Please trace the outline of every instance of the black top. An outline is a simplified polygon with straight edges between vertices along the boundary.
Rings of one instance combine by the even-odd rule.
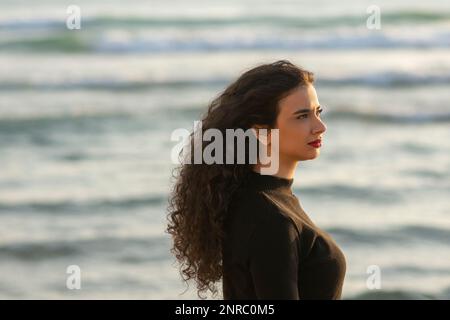
[[[302,209],[297,198],[291,191],[293,180],[269,175],[264,175],[251,171],[247,179],[233,198],[225,225],[225,239],[223,247],[223,291],[224,299],[340,299],[346,270],[345,257],[331,237],[316,226]]]

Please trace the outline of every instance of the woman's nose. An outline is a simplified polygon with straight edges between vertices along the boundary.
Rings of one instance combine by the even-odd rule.
[[[324,123],[321,119],[316,119],[319,121],[317,121],[313,130],[314,135],[315,134],[319,134],[324,133],[327,129],[326,125]]]

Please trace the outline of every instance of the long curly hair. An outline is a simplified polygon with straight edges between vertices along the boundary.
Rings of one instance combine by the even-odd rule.
[[[231,165],[227,162],[208,164],[204,163],[196,164],[186,161],[175,169],[172,177],[176,179],[169,200],[166,232],[172,236],[173,246],[171,250],[180,265],[180,274],[185,283],[194,278],[197,285],[197,294],[201,299],[205,298],[202,294],[210,290],[215,297],[218,291],[215,284],[222,279],[222,244],[225,238],[224,225],[230,203],[235,193],[252,168],[250,163],[240,164],[235,160]],[[273,63],[260,65],[245,72],[214,99],[201,119],[202,134],[205,130],[212,128],[220,130],[225,138],[225,129],[249,129],[255,126],[263,126],[267,128],[274,128],[278,113],[278,102],[297,87],[313,83],[314,78],[312,73],[297,66],[286,60],[281,60]],[[194,131],[189,137],[191,152],[194,144]],[[210,143],[202,141],[201,145],[202,151]],[[188,157],[192,161],[194,153],[190,152]],[[249,150],[246,142],[245,150],[246,156]]]

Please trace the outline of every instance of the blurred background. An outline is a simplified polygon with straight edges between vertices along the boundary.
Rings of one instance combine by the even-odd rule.
[[[178,143],[170,140],[172,131],[178,128],[190,129],[212,99],[243,71],[260,64],[285,58],[315,73],[319,100],[324,107],[323,118],[328,127],[319,159],[299,164],[293,188],[307,214],[320,226],[332,234],[347,256],[347,272],[343,298],[450,299],[450,89],[450,1],[380,1],[283,0],[153,1],[47,0],[35,1],[1,0],[0,5],[0,299],[113,299],[196,299],[193,283],[186,292],[170,251],[171,241],[165,232],[167,199],[172,181],[171,149]],[[66,25],[68,5],[77,5],[81,10],[81,30],[69,30]],[[66,286],[68,265],[81,267],[81,290],[69,290]],[[366,23],[369,5],[377,5],[381,11],[381,29],[368,29]],[[381,288],[372,290],[366,285],[371,264],[381,269]]]

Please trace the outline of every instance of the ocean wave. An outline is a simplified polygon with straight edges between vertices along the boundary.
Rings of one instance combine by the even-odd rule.
[[[346,300],[430,300],[441,299],[440,295],[402,290],[368,290],[370,291],[361,292],[353,296],[346,298]]]
[[[352,31],[336,34],[329,32],[319,35],[298,35],[293,32],[282,37],[275,33],[268,33],[260,34],[248,31],[244,34],[238,30],[219,36],[211,31],[208,35],[201,33],[194,37],[180,34],[160,34],[156,36],[148,35],[122,34],[118,37],[114,32],[110,34],[84,34],[68,31],[58,31],[45,34],[39,34],[23,38],[18,37],[0,42],[0,51],[32,53],[42,52],[81,53],[120,54],[133,53],[170,53],[227,52],[265,50],[278,51],[295,50],[330,49],[342,50],[365,49],[395,49],[406,48],[410,49],[439,48],[450,48],[450,42],[449,32],[445,29],[426,35],[405,35],[393,33],[374,33],[356,34]]]
[[[159,195],[153,195],[155,196],[141,197],[131,197],[123,199],[109,199],[85,201],[69,201],[47,202],[29,202],[13,204],[4,203],[0,203],[0,213],[25,212],[55,214],[65,214],[82,213],[91,214],[94,212],[103,211],[111,212],[114,210],[122,210],[159,206],[164,205],[167,201],[167,196]]]
[[[66,143],[64,137],[78,135],[81,131],[86,135],[92,134],[96,136],[102,134],[148,132],[155,132],[167,129],[167,121],[173,123],[179,120],[185,123],[184,119],[198,119],[206,106],[187,106],[182,108],[170,107],[154,110],[150,109],[128,110],[119,109],[105,110],[97,110],[93,109],[76,111],[60,110],[54,110],[46,112],[32,110],[28,113],[12,114],[8,113],[0,114],[0,145],[11,145],[56,146],[61,147]],[[94,157],[83,153],[66,153],[55,156],[56,161],[76,161]]]
[[[378,230],[372,230],[355,229],[336,227],[326,229],[326,231],[333,235],[338,242],[349,245],[389,245],[393,243],[400,244],[416,244],[424,242],[433,242],[446,245],[449,245],[450,233],[449,229],[427,226],[407,225],[401,227]]]
[[[135,263],[165,259],[169,257],[169,240],[163,236],[155,238],[150,236],[147,238],[123,238],[107,237],[91,239],[78,239],[70,240],[60,239],[53,241],[27,242],[6,244],[0,245],[0,259],[11,259],[34,262],[51,259],[56,259],[72,257],[76,256],[85,258],[90,255],[98,257],[106,255],[118,261],[128,263]]]
[[[323,120],[348,120],[360,122],[388,124],[417,124],[440,123],[450,123],[450,113],[412,113],[408,115],[403,114],[391,114],[352,110],[331,110],[333,111],[328,111],[323,116]]]
[[[450,84],[450,76],[446,74],[435,75],[431,74],[417,74],[405,72],[397,72],[390,71],[386,72],[376,73],[353,76],[345,76],[337,78],[322,78],[317,80],[317,83],[321,85],[334,87],[347,86],[363,86],[378,87],[395,88],[419,86],[430,86]]]
[[[112,28],[116,27],[127,28],[139,27],[140,28],[162,28],[171,27],[194,28],[203,28],[219,26],[275,26],[301,28],[327,28],[341,26],[352,26],[365,25],[367,17],[366,15],[344,15],[312,17],[305,16],[283,15],[274,15],[260,14],[258,15],[212,16],[195,16],[191,17],[181,16],[170,16],[166,17],[156,16],[151,17],[131,16],[105,16],[85,17],[82,21],[82,28]],[[418,11],[413,11],[383,12],[383,23],[390,24],[446,22],[450,20],[450,14],[446,12]],[[10,20],[0,21],[0,28],[5,30],[54,29],[66,28],[65,20],[59,19],[32,19],[30,20]]]
[[[55,34],[49,34],[33,37],[29,37],[21,39],[18,37],[13,40],[0,41],[0,51],[22,51],[34,53],[39,51],[50,52],[69,52],[73,53],[90,52],[95,50],[95,43],[91,40],[85,39],[73,33],[73,32],[66,31]]]
[[[165,89],[194,88],[215,86],[223,86],[230,80],[223,78],[209,78],[205,79],[179,79],[160,81],[156,80],[138,81],[116,79],[118,80],[108,80],[104,79],[98,80],[88,79],[71,81],[51,82],[29,82],[11,81],[5,80],[0,83],[0,91],[22,91],[26,90],[49,91],[70,91],[75,90],[110,91],[146,91],[156,89]]]
[[[402,275],[407,274],[420,275],[424,276],[425,275],[437,275],[446,276],[450,275],[450,269],[448,268],[425,267],[416,266],[410,265],[399,265],[397,266],[383,267],[383,274],[388,275]]]
[[[137,92],[155,90],[199,89],[204,88],[224,88],[232,79],[225,77],[205,77],[203,78],[170,79],[166,80],[150,79],[137,81],[130,79],[123,79],[119,78],[115,79],[80,79],[68,80],[62,79],[49,82],[42,81],[36,82],[28,80],[19,81],[21,80],[12,81],[4,78],[0,83],[0,91],[50,91],[77,91],[81,90],[86,91]],[[354,87],[405,88],[446,85],[450,85],[450,75],[446,74],[417,74],[406,72],[401,72],[387,71],[389,72],[373,73],[350,76],[344,75],[340,77],[328,77],[324,76],[316,80],[317,86],[337,88],[342,87]]]

